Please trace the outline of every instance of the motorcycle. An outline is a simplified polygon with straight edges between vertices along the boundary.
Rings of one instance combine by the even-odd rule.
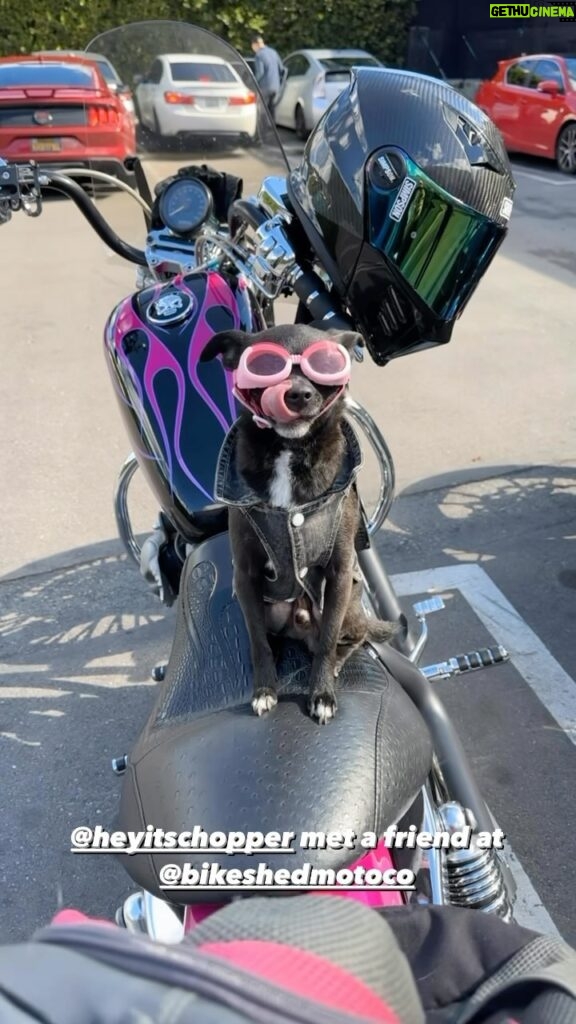
[[[129,164],[130,182],[73,162],[0,166],[0,219],[7,222],[15,211],[40,215],[44,196],[53,190],[73,201],[107,247],[138,268],[135,291],[114,308],[104,330],[104,353],[132,448],[119,476],[114,502],[119,533],[129,555],[165,606],[176,605],[174,640],[168,661],[153,668],[158,689],[152,712],[132,750],[112,763],[122,782],[117,829],[147,835],[157,828],[175,838],[163,851],[147,845],[122,861],[139,890],[127,898],[116,921],[162,942],[177,942],[220,903],[256,891],[274,891],[261,868],[324,872],[329,881],[299,887],[359,899],[374,906],[427,902],[473,907],[511,919],[516,891],[504,849],[484,848],[477,837],[496,826],[479,790],[459,738],[431,684],[436,679],[497,665],[509,657],[502,647],[471,652],[437,665],[421,666],[430,615],[444,607],[438,596],[415,605],[413,622],[405,613],[374,545],[359,553],[366,613],[398,623],[397,636],[387,647],[367,646],[352,657],[340,676],[341,712],[328,728],[318,728],[303,712],[309,659],[296,642],[283,641],[278,666],[280,701],[273,714],[260,720],[250,712],[250,655],[242,614],[234,598],[226,509],[213,499],[214,471],[221,446],[239,411],[230,374],[218,361],[200,363],[201,352],[213,334],[229,327],[255,333],[273,325],[282,300],[297,297],[296,321],[315,320],[351,328],[329,275],[305,233],[287,191],[290,163],[248,66],[232,47],[210,32],[186,23],[145,21],[102,33],[85,50],[105,56],[133,86],[143,152]],[[372,539],[386,520],[394,497],[394,463],[387,444],[370,413],[348,396],[346,414],[375,456],[382,480],[366,527]],[[137,470],[143,475],[161,510],[152,534],[139,544],[129,513],[128,491]],[[112,227],[117,196],[130,197],[144,214],[145,248],[124,240]],[[379,872],[408,870],[415,881],[402,889],[331,881],[356,868]],[[411,836],[424,832],[451,837],[468,829],[470,841],[463,845],[395,845],[382,839],[389,832]],[[227,890],[202,881],[223,864],[245,880]],[[162,149],[188,163],[155,183]],[[196,846],[175,847],[183,835],[197,835]],[[168,885],[166,869],[175,864],[179,883]],[[362,849],[358,839],[369,834],[376,838]],[[274,836],[292,836],[279,846]],[[307,846],[292,841],[306,834]]]

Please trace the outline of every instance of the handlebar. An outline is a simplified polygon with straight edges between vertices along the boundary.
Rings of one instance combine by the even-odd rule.
[[[72,200],[101,239],[110,249],[122,258],[140,267],[149,267],[145,252],[124,241],[111,227],[81,186],[69,176],[56,172],[45,173],[35,162],[19,165],[7,163],[0,157],[0,224],[10,219],[12,212],[22,208],[28,216],[38,216],[42,208],[42,188],[50,188],[60,192]],[[341,330],[353,330],[353,324],[342,312],[327,289],[323,280],[311,269],[304,270],[299,266],[287,237],[285,243],[285,255],[292,260],[292,269],[289,274],[290,284],[312,321],[320,321],[330,328]],[[233,236],[244,222],[257,231],[270,219],[257,203],[249,200],[236,200],[231,206],[228,217],[228,226]]]
[[[49,186],[61,192],[72,199],[104,243],[119,256],[139,266],[147,267],[147,260],[144,252],[123,241],[112,229],[95,205],[91,201],[79,184],[64,175],[56,173],[49,175]]]
[[[67,176],[57,173],[44,174],[36,163],[11,165],[0,159],[0,223],[8,221],[12,213],[22,208],[29,216],[38,216],[42,208],[42,187],[49,187],[62,193],[73,201],[105,244],[119,256],[139,266],[146,267],[147,263],[145,253],[122,240],[113,230],[79,184]]]
[[[341,330],[349,330],[354,328],[352,322],[342,314],[336,311],[333,301],[322,279],[314,272],[309,270],[300,272],[293,282],[294,291],[311,316],[313,320],[326,322],[328,326]]]

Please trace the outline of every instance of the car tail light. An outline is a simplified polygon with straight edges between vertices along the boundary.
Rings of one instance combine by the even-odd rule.
[[[234,106],[253,105],[256,101],[256,95],[253,93],[248,93],[241,96],[233,96],[228,98],[228,104]]]
[[[326,86],[324,72],[318,74],[314,82],[313,91],[313,96],[319,98],[326,98]]]
[[[114,107],[98,106],[93,107],[89,107],[87,113],[87,122],[90,127],[109,126],[117,126],[119,121],[118,112]]]
[[[164,99],[166,103],[174,105],[180,104],[189,105],[194,105],[195,101],[195,97],[191,95],[172,91],[164,92]]]

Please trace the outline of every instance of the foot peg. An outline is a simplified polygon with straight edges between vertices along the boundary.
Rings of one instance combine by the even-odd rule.
[[[422,673],[430,680],[444,679],[463,674],[473,671],[491,667],[509,661],[510,655],[502,645],[458,655],[443,662],[427,666],[421,668]]]
[[[151,676],[152,680],[156,682],[160,682],[164,680],[166,673],[167,667],[167,663],[159,663],[152,669]]]
[[[124,755],[121,757],[112,759],[111,764],[113,772],[117,775],[121,775],[125,773],[127,769],[128,763],[128,755]]]

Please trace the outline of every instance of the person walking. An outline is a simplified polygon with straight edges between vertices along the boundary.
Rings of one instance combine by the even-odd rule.
[[[276,50],[266,44],[260,33],[253,33],[251,47],[255,55],[255,77],[269,110],[272,112],[280,92],[285,71],[282,61]]]

